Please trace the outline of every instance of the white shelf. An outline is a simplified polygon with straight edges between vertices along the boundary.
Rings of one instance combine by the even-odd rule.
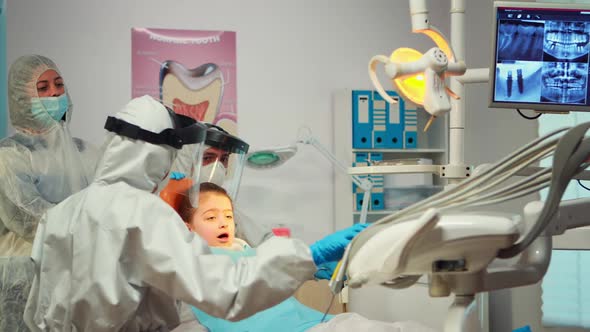
[[[355,175],[378,174],[406,174],[423,173],[440,174],[440,165],[385,165],[383,166],[366,166],[348,167],[348,174]]]
[[[348,174],[341,172],[334,172],[334,224],[335,230],[344,228],[349,226],[359,219],[360,211],[355,211],[358,202],[351,189],[351,174],[363,176],[361,169],[375,175],[384,174],[383,167],[392,174],[410,174],[421,173],[440,174],[440,165],[446,165],[448,154],[447,148],[448,136],[448,117],[440,117],[426,133],[421,129],[431,116],[425,111],[417,111],[418,124],[417,137],[418,146],[414,149],[374,148],[353,148],[353,130],[352,89],[337,90],[333,95],[332,104],[333,117],[332,117],[334,133],[333,140],[333,154],[346,165],[351,166],[356,162],[355,153],[383,153],[383,160],[426,158],[432,160],[432,165],[397,165],[348,167]],[[369,221],[374,221],[397,211],[392,209],[368,211]],[[434,185],[444,185],[447,180],[439,176],[433,176]]]
[[[368,215],[388,215],[400,211],[398,210],[372,210],[367,212]],[[359,211],[353,211],[353,214],[356,215],[360,215],[361,212]]]

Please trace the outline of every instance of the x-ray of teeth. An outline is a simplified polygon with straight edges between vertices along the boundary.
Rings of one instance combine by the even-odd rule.
[[[520,67],[518,70],[517,68],[517,84],[519,93],[522,94],[524,91],[524,81],[523,77],[522,70]]]
[[[559,62],[547,62],[543,64],[542,77],[541,101],[547,102],[573,104],[580,103],[585,103],[586,95],[586,87],[588,75],[588,65],[585,63]]]
[[[513,60],[538,61],[542,60],[543,56],[543,33],[545,29],[543,23],[535,22],[524,22],[508,20],[500,22],[498,27],[499,31],[497,45],[497,49],[498,61]]]
[[[541,99],[541,82],[542,62],[531,62],[517,61],[513,63],[499,63],[496,68],[495,89],[495,100],[500,101],[527,102],[539,102]]]
[[[547,61],[562,61],[587,62],[588,58],[588,51],[590,39],[590,25],[584,22],[574,22],[548,21],[545,26],[544,50],[545,54],[544,59]]]
[[[509,99],[510,98],[512,94],[512,87],[513,83],[512,72],[510,69],[507,74],[506,84],[507,82],[506,95]]]

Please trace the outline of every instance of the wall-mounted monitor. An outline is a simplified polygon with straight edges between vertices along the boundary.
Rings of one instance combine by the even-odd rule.
[[[589,57],[590,43],[590,4],[556,4],[529,2],[494,2],[494,22],[493,26],[492,63],[490,70],[490,107],[528,109],[544,111],[590,111]]]

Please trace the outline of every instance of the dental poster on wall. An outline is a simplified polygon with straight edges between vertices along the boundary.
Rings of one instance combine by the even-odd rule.
[[[189,116],[199,121],[216,124],[232,134],[237,135],[237,118],[236,53],[236,33],[225,31],[208,31],[132,28],[132,98],[147,94],[162,101],[177,113]]]

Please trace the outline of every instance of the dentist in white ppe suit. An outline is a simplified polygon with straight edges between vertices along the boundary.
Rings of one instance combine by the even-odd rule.
[[[233,263],[230,257],[211,254],[206,242],[188,230],[177,213],[154,193],[168,174],[178,149],[182,148],[182,140],[159,139],[180,129],[175,123],[175,115],[148,95],[133,100],[116,115],[105,145],[105,152],[98,164],[94,183],[50,210],[40,222],[33,248],[32,257],[35,263],[36,274],[25,312],[25,322],[34,331],[169,331],[180,324],[179,302],[189,303],[212,315],[232,320],[239,320],[276,304],[291,296],[304,281],[313,278],[318,263],[340,258],[350,239],[361,229],[351,228],[330,235],[309,247],[299,240],[273,237],[258,246],[258,255]],[[196,151],[194,169],[198,170],[202,151]],[[193,124],[194,130],[200,130],[201,124]]]

